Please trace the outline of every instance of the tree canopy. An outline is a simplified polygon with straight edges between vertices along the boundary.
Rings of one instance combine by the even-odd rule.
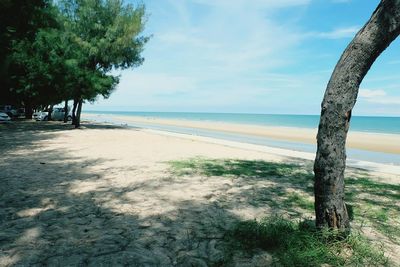
[[[1,87],[7,97],[6,101],[22,105],[29,111],[33,107],[57,104],[63,101],[74,100],[74,107],[78,106],[80,111],[83,101],[93,101],[99,96],[108,98],[119,82],[119,77],[111,74],[111,70],[131,68],[140,66],[144,60],[141,54],[145,45],[149,38],[141,35],[146,19],[145,6],[126,4],[121,0],[61,0],[52,5],[48,0],[25,1],[2,1],[2,22],[0,30],[1,40],[0,46],[6,53],[0,60],[2,82]],[[11,18],[21,14],[18,4],[29,14],[25,19],[17,23]],[[75,124],[79,127],[79,113]]]

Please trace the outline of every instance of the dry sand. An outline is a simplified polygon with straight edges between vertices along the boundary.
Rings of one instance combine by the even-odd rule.
[[[0,266],[123,266],[214,266],[224,260],[224,234],[237,220],[260,218],[272,213],[273,209],[263,202],[263,196],[272,182],[268,180],[224,179],[199,175],[176,177],[171,171],[168,161],[200,157],[224,159],[262,160],[276,162],[292,162],[310,166],[312,162],[243,148],[236,148],[195,139],[154,133],[147,131],[121,128],[109,125],[87,124],[80,130],[72,130],[70,126],[49,122],[22,122],[0,127],[0,151],[2,158],[0,165]],[[223,266],[266,266],[271,259],[268,253],[258,252],[253,255],[236,253],[233,262]],[[386,181],[399,181],[399,175],[380,174]],[[307,211],[301,214],[307,217]]]
[[[192,121],[186,120],[164,119],[146,117],[130,116],[124,116],[108,115],[106,116],[126,123],[133,123],[137,122],[142,123],[150,123],[169,126],[176,126],[218,131],[222,132],[242,134],[253,136],[257,136],[266,137],[278,140],[304,142],[302,143],[316,144],[316,139],[317,129],[311,129],[288,127],[274,127],[228,123],[206,121]],[[350,131],[348,136],[347,143],[347,147],[373,151],[400,154],[400,135],[396,134],[369,133]],[[83,115],[87,118],[95,118],[96,115],[86,113]]]

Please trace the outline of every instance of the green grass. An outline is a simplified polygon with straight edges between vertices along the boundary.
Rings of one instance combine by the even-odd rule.
[[[354,222],[361,225],[369,225],[395,243],[400,245],[400,207],[399,203],[400,195],[400,185],[394,185],[385,183],[381,183],[373,180],[366,174],[362,174],[363,175],[349,177],[345,180],[346,186],[346,201],[352,205],[354,214]]]
[[[281,217],[273,216],[260,221],[246,221],[238,223],[228,236],[232,248],[231,253],[238,249],[250,250],[260,248],[271,252],[275,257],[276,264],[284,266],[320,266],[323,264],[329,264],[329,266],[388,266],[388,260],[380,249],[374,247],[364,238],[359,234],[354,233],[349,236],[345,237],[333,232],[326,230],[318,231],[307,221],[296,223]]]
[[[214,159],[194,158],[189,160],[173,161],[169,162],[173,173],[178,176],[181,176],[194,174],[198,174],[206,176],[216,176],[236,178],[253,178],[253,179],[270,177],[279,178],[296,178],[303,181],[312,179],[313,175],[308,171],[302,168],[299,168],[299,164],[292,164],[268,162],[255,160],[228,160]]]
[[[287,197],[283,202],[284,206],[297,206],[303,209],[309,210],[312,211],[314,210],[314,202],[304,197],[298,193],[289,193]]]
[[[311,164],[279,163],[273,162],[244,160],[192,158],[187,160],[169,162],[172,174],[176,177],[198,175],[216,179],[231,179],[239,185],[255,185],[251,189],[240,189],[240,197],[247,197],[248,204],[259,207],[264,205],[273,208],[275,213],[284,214],[293,219],[308,217],[314,214],[313,201],[313,173]],[[372,230],[383,235],[395,244],[400,245],[400,185],[395,185],[379,182],[379,177],[372,177],[367,173],[353,172],[345,178],[345,197],[353,228],[362,231],[365,226],[372,227]],[[363,247],[363,240],[361,236],[354,234],[345,242],[354,242],[354,247],[350,248],[356,252],[352,254],[352,259],[365,256],[362,251],[369,251],[369,246]],[[313,250],[303,257],[311,257],[314,252],[316,257],[323,252]],[[294,232],[300,235],[306,234],[292,224],[290,229],[298,229]],[[262,181],[267,181],[268,186],[258,186]],[[255,227],[260,230],[264,228]]]
[[[230,160],[195,158],[185,160],[169,162],[172,174],[178,177],[196,175],[219,178],[232,179],[247,185],[256,183],[261,180],[273,182],[268,188],[258,188],[250,192],[242,191],[242,195],[248,195],[250,205],[257,207],[261,205],[267,205],[273,208],[281,210],[285,212],[287,211],[297,216],[303,216],[304,210],[312,213],[314,209],[313,200],[312,191],[313,178],[312,173],[303,166],[296,164],[281,163],[261,161],[241,160]],[[287,191],[292,188],[296,188],[300,189],[292,192]]]

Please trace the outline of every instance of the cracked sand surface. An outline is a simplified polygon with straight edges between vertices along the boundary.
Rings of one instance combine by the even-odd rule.
[[[1,139],[0,150],[2,157],[0,183],[0,266],[201,266],[263,266],[271,261],[271,256],[264,251],[251,256],[237,254],[231,262],[226,262],[224,234],[239,219],[261,218],[272,211],[258,194],[270,185],[271,181],[255,180],[251,182],[238,179],[225,179],[198,175],[176,177],[170,170],[169,161],[200,156],[210,158],[237,158],[250,160],[287,161],[286,158],[259,152],[167,136],[156,135],[133,129],[126,129],[103,125],[88,125],[80,130],[72,130],[70,126],[53,123],[34,124],[26,122],[0,128]],[[258,201],[258,205],[254,205],[254,200]]]

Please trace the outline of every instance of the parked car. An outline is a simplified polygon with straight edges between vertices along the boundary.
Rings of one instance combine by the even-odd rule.
[[[34,120],[39,121],[43,121],[48,119],[48,112],[46,111],[37,111],[39,112],[34,112],[32,116]]]
[[[64,119],[64,113],[65,115],[64,108],[54,108],[52,113],[51,115],[51,119],[60,121]],[[40,112],[35,112],[33,115],[33,119],[35,119],[37,121],[47,121],[48,119],[48,111],[38,111]],[[71,121],[72,119],[72,115],[70,112],[67,117],[68,121]]]
[[[3,113],[5,112],[0,112],[0,123],[9,122],[11,121],[11,118],[7,115],[9,114]]]
[[[6,113],[10,118],[13,117],[17,117],[18,115],[17,109],[14,108],[10,105],[0,105],[0,112],[2,113]]]

